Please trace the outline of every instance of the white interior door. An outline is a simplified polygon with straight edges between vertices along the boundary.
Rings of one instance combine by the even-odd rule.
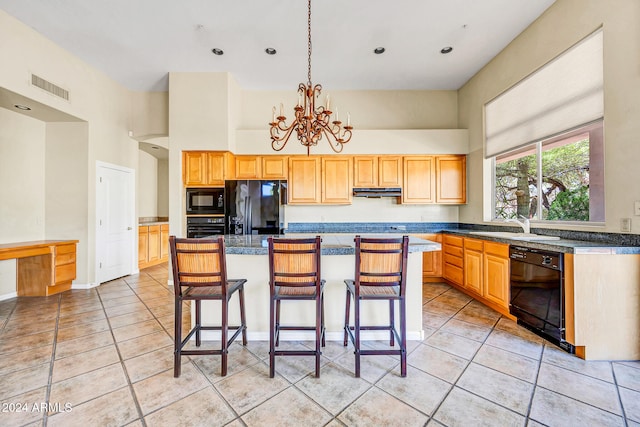
[[[99,284],[104,282],[134,273],[134,250],[136,243],[135,214],[135,177],[132,169],[102,163],[97,165],[97,213],[96,251],[97,259],[96,267]]]

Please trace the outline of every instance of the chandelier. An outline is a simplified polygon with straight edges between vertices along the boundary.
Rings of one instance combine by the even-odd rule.
[[[283,105],[280,103],[280,113],[277,117],[275,105],[272,111],[272,121],[270,125],[270,132],[273,150],[278,151],[283,150],[294,130],[300,143],[307,148],[307,152],[309,156],[311,146],[316,146],[324,134],[335,153],[341,152],[344,144],[350,142],[353,127],[350,122],[350,116],[347,112],[347,122],[344,126],[339,119],[337,108],[333,121],[329,95],[326,99],[326,105],[315,105],[323,87],[319,84],[313,85],[311,78],[311,51],[312,47],[311,36],[311,0],[308,0],[308,80],[306,84],[300,83],[298,87],[298,102],[294,109],[294,120],[290,125],[286,125],[286,118],[283,114]]]

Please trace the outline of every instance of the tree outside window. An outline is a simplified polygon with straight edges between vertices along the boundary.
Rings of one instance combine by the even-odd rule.
[[[604,222],[604,176],[603,131],[602,119],[562,135],[533,143],[495,158],[495,219],[505,219],[523,217],[536,220],[559,221]]]

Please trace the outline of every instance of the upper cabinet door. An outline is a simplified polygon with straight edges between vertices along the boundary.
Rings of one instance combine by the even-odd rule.
[[[322,193],[321,202],[329,204],[348,204],[352,203],[352,195],[353,181],[352,157],[340,156],[324,156],[322,159]]]
[[[319,157],[289,157],[289,164],[288,187],[288,204],[313,204],[320,203],[321,197],[321,165]]]
[[[378,186],[383,187],[401,187],[403,182],[402,166],[403,164],[401,156],[380,156],[378,159]]]
[[[185,186],[190,186],[205,185],[207,180],[207,172],[206,153],[202,152],[183,152],[183,182]]]
[[[264,156],[261,158],[262,162],[262,179],[286,180],[288,173],[288,156]]]
[[[355,156],[353,160],[354,176],[354,180],[353,187],[378,187],[378,156]]]
[[[226,157],[225,153],[215,152],[207,152],[206,155],[208,172],[207,174],[208,178],[206,184],[210,186],[224,186],[225,174],[225,165],[227,157]]]
[[[404,171],[403,178],[403,182],[402,203],[408,204],[413,203],[431,203],[435,202],[435,173],[434,160],[433,156],[405,156],[403,159],[403,167]]]
[[[235,175],[236,179],[260,179],[261,175],[261,158],[257,156],[235,156]]]
[[[462,204],[466,203],[466,156],[462,155],[451,155],[449,156],[436,156],[436,180],[437,184],[436,199],[436,203],[447,204]]]

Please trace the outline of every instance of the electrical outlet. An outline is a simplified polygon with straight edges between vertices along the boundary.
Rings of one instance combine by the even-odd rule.
[[[640,216],[640,201],[635,201],[634,204],[634,215],[639,216]]]
[[[621,218],[620,224],[621,232],[630,232],[631,230],[631,218]]]

